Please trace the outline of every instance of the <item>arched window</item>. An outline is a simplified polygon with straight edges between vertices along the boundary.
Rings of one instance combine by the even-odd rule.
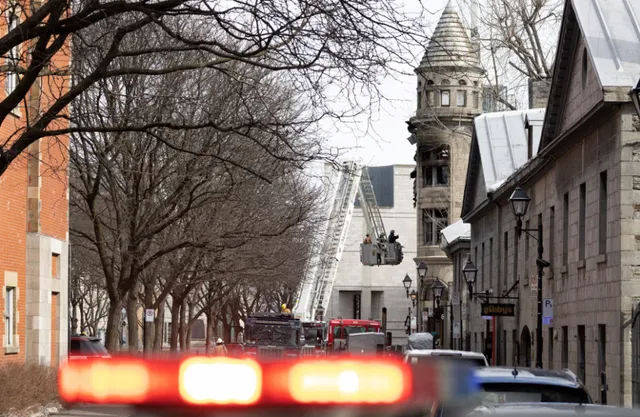
[[[443,79],[442,81],[442,85],[450,85],[451,83],[449,79]]]
[[[478,85],[478,81],[474,81],[473,84],[474,88],[477,88],[479,84]]]
[[[427,80],[427,83],[425,83],[429,86],[435,85],[434,84],[433,80]]]
[[[460,80],[459,81],[459,85],[464,86],[468,85],[467,84],[466,80],[462,79]]]

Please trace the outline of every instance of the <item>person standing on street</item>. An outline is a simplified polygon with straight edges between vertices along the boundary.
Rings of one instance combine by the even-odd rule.
[[[219,337],[216,342],[216,346],[215,347],[214,352],[216,356],[226,356],[227,354],[227,350],[223,340]]]

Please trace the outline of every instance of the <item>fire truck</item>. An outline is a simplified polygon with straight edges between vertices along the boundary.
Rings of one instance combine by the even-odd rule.
[[[248,317],[245,324],[245,333],[244,350],[246,355],[261,357],[299,357],[304,344],[304,337],[302,324],[300,320],[287,313],[257,313]]]
[[[312,321],[310,322],[304,322],[302,323],[304,335],[304,339],[306,347],[313,347],[317,351],[321,351],[325,348],[326,331],[327,323],[320,321]]]
[[[363,333],[372,332],[376,333],[380,332],[381,326],[378,321],[353,319],[338,319],[329,320],[327,350],[332,351],[338,351],[345,350],[347,338],[349,334]]]

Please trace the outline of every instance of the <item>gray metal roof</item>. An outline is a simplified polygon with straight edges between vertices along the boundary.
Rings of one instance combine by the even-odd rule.
[[[471,225],[468,223],[464,223],[462,219],[460,219],[442,230],[441,233],[443,237],[441,247],[444,247],[458,239],[470,239],[471,235]]]
[[[572,0],[572,4],[591,59],[602,87],[635,87],[640,77],[640,1],[636,0]]]
[[[460,18],[453,5],[453,1],[450,0],[446,6],[432,35],[421,62],[419,68],[427,71],[431,68],[447,68],[451,67],[464,69],[473,68],[481,70],[482,66],[462,23]]]
[[[528,135],[525,129],[525,123],[528,119],[530,124],[541,121],[544,117],[545,109],[529,109],[513,111],[488,113],[479,116],[474,119],[474,138],[477,142],[486,189],[489,193],[494,190],[513,173],[528,161]],[[533,128],[533,145],[532,154],[536,154],[539,146],[541,131],[541,127]]]

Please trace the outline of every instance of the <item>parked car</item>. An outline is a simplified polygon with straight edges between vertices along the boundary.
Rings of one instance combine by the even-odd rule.
[[[487,359],[482,353],[474,352],[450,350],[418,349],[413,349],[405,352],[404,357],[405,363],[419,363],[422,361],[430,361],[438,359],[447,360],[466,361],[464,362],[472,366],[489,366]]]
[[[111,358],[111,356],[102,343],[100,338],[81,335],[72,335],[70,338],[69,355],[69,359],[75,360],[78,359],[85,359],[98,357],[105,358]]]
[[[566,417],[572,416],[591,417],[636,417],[640,416],[640,411],[636,409],[623,408],[596,404],[547,403],[507,403],[488,406],[482,406],[475,409],[468,417],[479,417],[493,415],[515,416],[522,417],[536,417],[543,415]]]
[[[463,401],[457,401],[451,404],[435,404],[432,408],[432,417],[452,417],[465,416],[481,407],[489,408],[510,403],[522,403],[533,404],[550,403],[581,404],[593,404],[592,400],[582,383],[578,379],[569,369],[560,371],[534,368],[483,367],[475,368],[474,373],[480,392]],[[515,412],[511,415],[520,415]]]

